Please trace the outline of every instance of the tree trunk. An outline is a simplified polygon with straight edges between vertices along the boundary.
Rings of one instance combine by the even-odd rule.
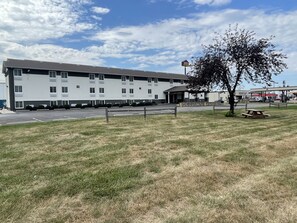
[[[231,114],[234,114],[235,104],[234,93],[233,92],[229,92],[229,97],[230,111]]]

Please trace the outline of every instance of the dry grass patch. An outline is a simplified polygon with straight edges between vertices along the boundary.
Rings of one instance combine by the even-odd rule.
[[[0,222],[7,222],[297,222],[297,213],[295,209],[297,205],[297,145],[296,106],[287,109],[270,109],[271,118],[260,120],[224,117],[224,112],[203,112],[180,114],[175,120],[171,115],[151,116],[145,121],[140,117],[113,117],[108,125],[103,119],[92,119],[61,122],[38,123],[15,126],[0,126]]]

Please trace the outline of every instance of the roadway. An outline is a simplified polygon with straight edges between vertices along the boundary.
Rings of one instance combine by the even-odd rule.
[[[89,118],[105,118],[105,108],[97,108],[99,109],[92,108],[88,108],[82,109],[74,108],[76,109],[64,110],[66,109],[46,110],[42,110],[32,111],[22,110],[14,112],[8,112],[0,111],[0,126],[5,125],[9,125],[26,123],[43,122],[66,120],[84,119]],[[113,107],[112,110],[126,110],[130,109],[134,111],[128,112],[123,112],[111,113],[112,116],[138,115],[143,115],[143,107],[125,107],[121,108]],[[177,107],[178,114],[180,112],[190,112],[208,110],[212,110],[214,106],[200,106],[198,107]],[[172,113],[173,111],[168,110],[156,112],[149,112],[150,109],[154,109],[174,107],[176,105],[161,104],[163,105],[151,106],[147,106],[148,114],[155,113]],[[249,108],[263,107],[268,106],[268,104],[262,103],[252,103],[248,104]],[[228,109],[227,104],[222,106],[216,106],[216,109]],[[237,109],[242,109],[246,106],[238,104]],[[134,110],[140,110],[138,111]]]

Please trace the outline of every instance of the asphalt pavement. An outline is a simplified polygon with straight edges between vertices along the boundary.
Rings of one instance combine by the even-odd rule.
[[[21,110],[14,112],[0,112],[0,126],[5,125],[9,125],[26,123],[43,122],[55,121],[64,120],[70,120],[92,118],[105,118],[105,108],[87,108],[83,109],[75,108],[76,109],[64,110],[66,109],[46,110],[41,110],[33,111]],[[116,112],[110,113],[110,116],[115,116],[138,115],[143,115],[144,109],[143,107],[126,107],[120,108],[114,107],[110,109]],[[173,113],[173,110],[169,110],[170,109],[176,106],[172,104],[161,104],[163,105],[149,106],[147,108],[147,115],[152,114]],[[177,112],[190,112],[208,110],[212,110],[214,106],[198,106],[196,107],[177,107]],[[248,104],[248,108],[263,107],[268,106],[268,104],[262,103],[252,103]],[[216,110],[223,109],[229,109],[228,105],[221,105],[215,107]],[[236,109],[244,109],[246,105],[242,104],[238,104]],[[159,109],[168,109],[168,110],[154,111],[149,110],[157,110]]]

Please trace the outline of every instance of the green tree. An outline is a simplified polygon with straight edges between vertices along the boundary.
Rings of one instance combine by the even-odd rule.
[[[193,63],[192,70],[188,73],[189,83],[189,88],[197,90],[206,89],[210,89],[218,87],[229,92],[229,101],[231,114],[234,114],[235,101],[235,92],[237,87],[244,80],[248,82],[259,83],[264,83],[269,84],[273,83],[272,76],[280,74],[287,66],[284,60],[287,57],[280,51],[276,51],[276,46],[270,42],[274,37],[257,39],[256,40],[254,32],[243,29],[239,29],[237,25],[234,29],[230,25],[223,35],[217,34],[213,41],[213,43],[207,46],[203,46],[203,55],[200,57],[193,58]]]

